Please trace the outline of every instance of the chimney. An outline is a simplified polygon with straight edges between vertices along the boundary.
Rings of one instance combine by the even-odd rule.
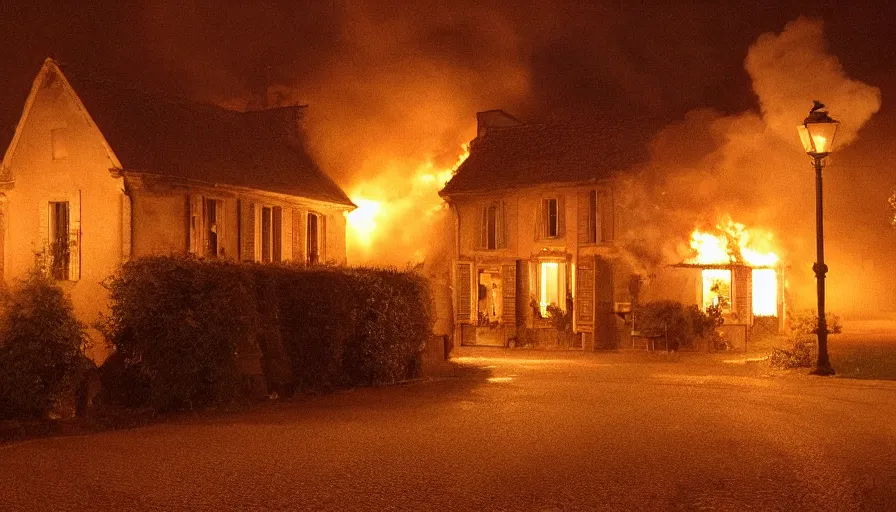
[[[477,113],[477,139],[485,136],[490,129],[520,126],[525,124],[503,110],[489,110]]]

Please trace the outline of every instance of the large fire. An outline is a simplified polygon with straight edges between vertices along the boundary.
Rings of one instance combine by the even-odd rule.
[[[712,265],[741,264],[756,267],[775,267],[781,258],[772,250],[773,236],[771,232],[756,230],[748,230],[745,225],[734,221],[729,217],[717,223],[715,232],[696,230],[691,235],[690,246],[697,254],[685,263]]]
[[[692,233],[689,246],[697,254],[684,262],[688,264],[712,266],[745,265],[752,268],[752,311],[754,316],[778,316],[778,273],[776,268],[781,259],[773,249],[773,233],[756,229],[748,230],[744,224],[735,222],[729,217],[717,223],[714,232],[696,230]],[[732,271],[726,268],[707,268],[702,271],[702,281],[703,308],[719,307],[724,311],[731,311],[732,303]]]
[[[463,144],[456,161],[450,168],[440,168],[431,160],[424,162],[413,172],[408,191],[397,195],[395,180],[407,175],[398,169],[391,169],[381,175],[379,181],[360,184],[350,198],[358,207],[347,215],[347,251],[351,262],[397,263],[418,262],[426,257],[426,237],[432,221],[444,208],[444,203],[437,193],[449,181],[457,169],[469,155],[469,144]]]

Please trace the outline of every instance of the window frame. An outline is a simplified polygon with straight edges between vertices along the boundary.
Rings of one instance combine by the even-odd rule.
[[[57,281],[71,280],[72,248],[72,219],[71,202],[67,200],[61,201],[47,201],[48,215],[47,235],[48,251],[48,268],[50,276]],[[60,232],[59,219],[59,206],[63,205],[64,217],[63,228]],[[61,255],[64,261],[60,263],[57,259]],[[65,248],[60,247],[60,242],[64,242]]]
[[[569,265],[565,259],[553,258],[536,259],[536,287],[535,294],[536,292],[538,310],[541,318],[548,318],[547,308],[551,303],[546,302],[546,286],[545,269],[549,265],[556,267],[556,293],[557,301],[556,306],[566,313],[567,309],[567,297],[570,293],[569,286],[569,279],[567,275]]]
[[[225,238],[226,201],[222,198],[212,196],[202,195],[201,220],[201,239],[202,252],[201,256],[210,259],[218,259],[224,257],[223,246]],[[211,210],[210,205],[214,205],[214,219],[209,218]],[[212,250],[212,234],[214,239],[214,250]]]
[[[309,265],[314,265],[321,264],[325,261],[326,251],[325,241],[326,217],[323,213],[309,210],[305,216],[305,263]],[[312,240],[312,217],[314,220],[314,236]],[[316,249],[316,251],[312,251],[312,242]]]

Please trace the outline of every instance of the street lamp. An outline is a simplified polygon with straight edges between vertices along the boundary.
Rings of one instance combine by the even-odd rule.
[[[839,123],[830,117],[820,102],[815,101],[813,107],[801,126],[797,127],[806,153],[813,159],[816,176],[816,231],[817,260],[813,267],[817,281],[818,325],[818,354],[816,367],[811,374],[827,376],[835,373],[830,362],[827,349],[827,330],[825,310],[825,275],[828,269],[824,262],[822,170],[824,166],[824,159],[832,152],[834,139]]]

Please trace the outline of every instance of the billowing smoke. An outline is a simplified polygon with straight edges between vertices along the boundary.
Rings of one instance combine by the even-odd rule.
[[[624,212],[634,212],[625,238],[633,263],[648,275],[665,265],[681,262],[691,254],[686,240],[695,227],[710,227],[728,214],[737,222],[776,233],[775,245],[789,268],[790,291],[798,307],[812,307],[814,279],[810,266],[815,259],[815,206],[814,172],[795,131],[816,99],[826,103],[831,116],[842,122],[836,139],[837,152],[857,138],[860,129],[881,106],[880,90],[849,78],[836,58],[826,52],[821,21],[800,18],[788,24],[780,34],[764,34],[750,47],[745,63],[762,111],[727,116],[711,110],[692,110],[682,120],[663,129],[651,144],[652,161],[626,181],[621,199]],[[842,277],[832,280],[831,308],[845,308],[856,303],[850,293],[863,287],[848,275],[856,270],[848,267],[850,241],[828,237],[829,263]],[[859,217],[853,214],[862,197],[842,199],[849,191],[826,191],[826,218],[831,224],[860,223]],[[838,163],[836,152],[830,159],[829,170],[834,173]]]
[[[349,261],[356,263],[367,262],[400,264],[424,260],[428,250],[447,233],[440,229],[445,211],[437,194],[463,150],[461,146],[475,135],[475,112],[488,106],[521,99],[528,93],[528,71],[513,31],[498,17],[483,9],[466,12],[464,23],[473,23],[463,34],[476,49],[469,59],[458,59],[456,53],[445,53],[433,40],[433,31],[443,30],[447,36],[454,28],[448,20],[441,27],[412,22],[409,18],[388,17],[359,2],[349,7],[339,28],[340,46],[320,69],[321,76],[307,78],[301,94],[310,104],[308,125],[313,149],[323,167],[333,173],[352,198],[364,203],[355,215],[361,218],[361,227],[350,217],[348,236]]]

